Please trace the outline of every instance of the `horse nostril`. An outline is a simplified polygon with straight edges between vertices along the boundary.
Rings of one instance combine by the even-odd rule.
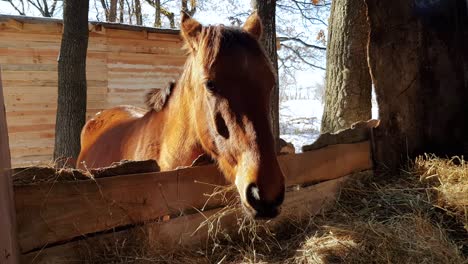
[[[247,201],[251,207],[255,208],[256,210],[259,205],[260,201],[260,193],[259,189],[257,185],[252,183],[247,187],[246,192]]]
[[[252,209],[253,212],[249,212],[257,219],[274,218],[279,214],[279,206],[284,198],[283,192],[275,201],[266,201],[261,198],[260,190],[257,185],[252,183],[246,189],[246,194],[247,202]]]

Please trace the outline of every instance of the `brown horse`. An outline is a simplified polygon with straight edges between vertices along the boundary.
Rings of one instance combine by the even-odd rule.
[[[164,89],[157,89],[148,94],[146,102],[152,110],[148,111],[130,106],[123,106],[100,112],[84,126],[81,141],[82,147],[77,166],[101,167],[123,159],[132,160],[155,159],[163,171],[189,165],[200,155],[205,153],[211,156],[218,164],[220,169],[228,180],[235,183],[246,211],[258,218],[276,217],[284,197],[284,176],[280,169],[275,153],[274,140],[270,126],[269,109],[270,92],[275,83],[275,76],[270,63],[258,41],[262,33],[262,25],[257,13],[252,14],[241,28],[225,27],[221,25],[204,27],[200,23],[183,13],[181,24],[181,33],[189,54],[181,77],[176,84]]]

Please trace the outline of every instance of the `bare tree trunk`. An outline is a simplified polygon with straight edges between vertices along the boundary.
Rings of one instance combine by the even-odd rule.
[[[119,8],[120,6],[119,13],[119,21],[120,23],[124,23],[124,10],[125,12],[124,0],[119,0]]]
[[[407,164],[407,159],[426,152],[435,153],[439,155],[468,155],[468,124],[466,117],[468,109],[468,32],[466,27],[468,23],[467,4],[465,0],[427,1],[416,1],[398,0],[392,1],[366,0],[370,25],[369,56],[369,63],[379,106],[380,125],[375,131],[375,159],[379,168],[394,171]]]
[[[107,21],[109,21],[110,14],[108,5],[107,4],[106,0],[100,0],[102,8],[103,8],[106,20]]]
[[[117,16],[117,0],[110,0],[109,13],[108,21],[111,22],[116,22]]]
[[[331,12],[329,22],[329,32],[327,48],[326,88],[325,103],[321,126],[321,133],[326,133],[335,132],[342,129],[350,127],[354,122],[368,120],[371,118],[371,96],[372,84],[367,61],[367,43],[369,31],[369,27],[366,16],[366,8],[364,0],[341,0],[332,2]]]
[[[169,11],[166,9],[160,6],[161,13],[165,15],[168,19],[170,23],[170,28],[175,28],[175,26],[174,13]]]
[[[189,0],[182,0],[181,3],[182,10],[191,16],[193,16],[195,13],[196,12],[197,4],[196,0],[190,0],[190,9],[188,7],[188,2]]]
[[[276,72],[276,84],[273,89],[270,100],[270,111],[272,131],[275,139],[276,149],[278,153],[280,149],[279,128],[279,96],[278,63],[276,39],[276,19],[275,15],[276,7],[276,0],[252,0],[252,5],[254,9],[256,9],[262,21],[263,27],[263,35],[261,41],[266,52],[271,61],[273,67]]]
[[[130,2],[127,0],[126,0],[128,11],[128,19],[129,19],[128,23],[131,24],[132,24],[132,18],[134,9],[133,6],[133,2],[132,0],[130,5]]]
[[[135,8],[136,24],[138,25],[142,25],[143,23],[142,15],[141,4],[140,0],[134,0],[135,2]]]
[[[55,142],[54,159],[63,158],[71,158],[73,163],[80,151],[80,136],[81,130],[85,123],[86,117],[86,103],[87,97],[86,74],[86,59],[88,43],[88,19],[89,1],[85,0],[81,1],[65,0],[63,11],[63,30],[60,53],[58,61],[58,102],[55,133]]]
[[[154,0],[155,14],[155,18],[154,27],[160,28],[162,26],[161,19],[161,9],[160,0]]]

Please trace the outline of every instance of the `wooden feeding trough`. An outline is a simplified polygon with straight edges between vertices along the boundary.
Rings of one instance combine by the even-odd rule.
[[[18,243],[22,261],[26,263],[51,263],[77,258],[81,249],[97,241],[128,237],[144,230],[146,243],[171,248],[205,242],[208,238],[207,229],[203,228],[195,232],[201,223],[224,207],[225,202],[218,197],[207,197],[215,188],[226,184],[223,177],[214,165],[184,168],[172,171],[120,175],[91,179],[75,175],[61,176],[60,172],[48,174],[53,178],[34,173],[42,170],[32,168],[15,171],[14,197],[16,210]],[[314,151],[280,156],[280,165],[286,176],[288,188],[282,212],[279,218],[271,222],[279,222],[287,217],[314,214],[321,211],[326,205],[334,200],[341,184],[349,173],[371,169],[370,145],[368,140],[359,143],[331,145]],[[236,229],[236,219],[241,215],[234,213],[223,218],[223,228]],[[29,183],[25,183],[25,178],[37,177]]]

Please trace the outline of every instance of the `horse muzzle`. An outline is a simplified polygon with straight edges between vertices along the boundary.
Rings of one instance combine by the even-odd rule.
[[[245,200],[242,204],[246,212],[255,219],[269,219],[274,218],[280,214],[281,210],[281,205],[284,199],[284,190],[279,193],[274,200],[264,200],[260,195],[260,190],[256,184],[249,184],[245,192]]]

